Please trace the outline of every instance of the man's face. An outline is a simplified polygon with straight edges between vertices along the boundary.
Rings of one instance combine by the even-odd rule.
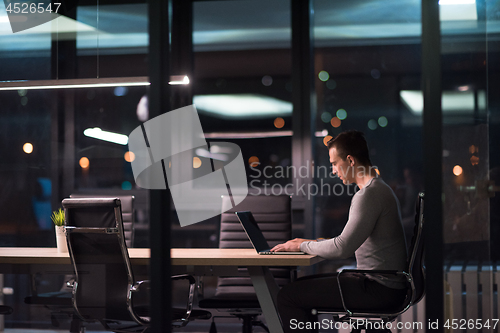
[[[335,147],[329,150],[330,162],[332,165],[332,170],[333,174],[337,174],[338,177],[342,180],[345,185],[349,184],[353,182],[353,178],[351,172],[350,161],[348,157],[344,160],[338,155]]]

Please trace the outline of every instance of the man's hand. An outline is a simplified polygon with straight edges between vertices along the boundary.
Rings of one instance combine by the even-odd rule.
[[[298,238],[295,238],[295,239],[287,241],[286,243],[279,244],[273,247],[270,251],[283,252],[296,252],[300,251],[300,246],[303,242],[310,241],[316,241],[314,240]]]

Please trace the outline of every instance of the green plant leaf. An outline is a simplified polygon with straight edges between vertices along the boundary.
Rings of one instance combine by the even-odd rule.
[[[65,221],[65,214],[64,212],[60,207],[59,210],[53,212],[51,216],[51,219],[56,226],[63,226]]]

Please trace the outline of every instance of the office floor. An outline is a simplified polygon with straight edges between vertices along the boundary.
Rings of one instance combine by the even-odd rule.
[[[61,326],[59,329],[51,328],[22,328],[22,326],[17,326],[20,328],[5,328],[4,331],[0,331],[0,333],[69,333],[69,325],[65,322],[61,322]],[[217,332],[222,333],[237,333],[242,331],[242,322],[235,318],[216,318]],[[192,321],[186,326],[182,328],[176,328],[171,331],[173,332],[206,333],[210,331],[211,320]],[[87,324],[86,329],[86,333],[109,333],[101,329],[103,327],[98,324]],[[265,332],[261,327],[254,327],[254,332],[257,333]],[[47,322],[44,327],[47,327]]]
[[[2,333],[68,333],[68,330],[41,329],[11,328],[7,328],[3,331],[0,331]],[[210,326],[210,322],[206,323],[191,323],[185,327],[180,329],[174,329],[173,332],[205,333],[209,331]],[[217,323],[217,331],[221,333],[228,332],[232,333],[241,332],[241,323]],[[109,333],[108,331],[92,330],[87,330],[86,333]],[[253,331],[256,333],[266,332],[264,330],[256,326]]]

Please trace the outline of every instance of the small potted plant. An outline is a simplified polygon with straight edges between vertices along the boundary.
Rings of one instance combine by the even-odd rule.
[[[65,232],[64,231],[65,217],[65,213],[60,207],[59,210],[53,211],[51,218],[55,226],[56,237],[56,241],[58,252],[62,253],[64,252],[68,252]]]

